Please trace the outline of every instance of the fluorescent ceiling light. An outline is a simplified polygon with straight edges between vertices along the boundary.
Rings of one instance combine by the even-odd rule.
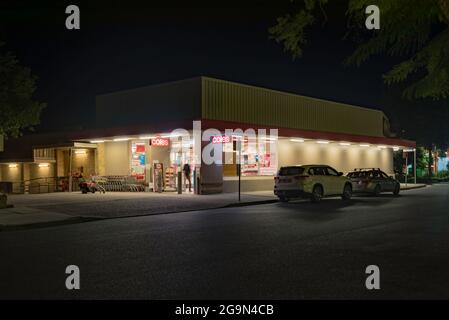
[[[346,146],[350,146],[351,144],[352,143],[342,142],[338,144],[341,144],[339,145]]]
[[[140,136],[139,139],[146,140],[153,139],[157,137],[155,136]]]
[[[381,146],[378,146],[378,148],[383,149],[387,148],[387,147],[383,145],[379,145]]]
[[[295,137],[294,139],[290,139],[290,141],[294,142],[298,142],[303,143],[305,140],[301,138],[297,138],[297,140]]]
[[[78,154],[86,154],[86,150],[75,150],[75,152],[73,153]]]
[[[397,147],[393,147],[394,152],[395,151],[397,151],[401,148]]]
[[[123,141],[127,141],[131,138],[125,137],[123,138],[116,138],[112,140],[116,142]]]
[[[106,141],[104,140],[94,140],[90,141],[90,143],[103,143]]]
[[[164,138],[179,137],[185,136],[189,136],[188,132],[187,134],[179,133],[174,133],[170,134],[164,134],[157,137]]]
[[[358,146],[363,147],[368,147],[371,145],[367,144],[361,144]]]
[[[49,167],[49,164],[47,163],[41,163],[37,166],[42,167]]]
[[[317,143],[320,144],[327,144],[330,142],[328,141],[322,140],[318,140]]]
[[[12,168],[17,168],[18,166],[18,164],[9,164],[9,166],[7,167]]]
[[[161,138],[167,138],[178,137],[181,135],[171,134],[167,134],[169,135],[165,135],[157,136]]]

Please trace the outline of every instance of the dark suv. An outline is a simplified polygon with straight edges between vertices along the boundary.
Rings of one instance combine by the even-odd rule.
[[[400,183],[392,177],[387,175],[387,174],[378,168],[358,168],[353,171],[348,173],[347,176],[351,181],[354,193],[371,193],[378,196],[381,192],[391,192],[395,195],[398,195],[400,191]]]

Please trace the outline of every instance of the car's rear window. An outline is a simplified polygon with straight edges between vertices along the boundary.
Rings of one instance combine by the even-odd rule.
[[[304,170],[304,167],[282,167],[279,171],[279,176],[286,176],[299,175],[303,174]]]
[[[368,176],[372,172],[370,171],[354,171],[356,172],[351,172],[346,175],[350,178],[364,178]]]

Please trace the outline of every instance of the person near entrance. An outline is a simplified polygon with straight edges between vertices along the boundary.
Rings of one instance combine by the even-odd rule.
[[[191,172],[190,165],[187,163],[185,163],[183,167],[184,176],[185,178],[185,184],[187,189],[187,183],[188,181],[189,188],[189,192],[191,192]]]

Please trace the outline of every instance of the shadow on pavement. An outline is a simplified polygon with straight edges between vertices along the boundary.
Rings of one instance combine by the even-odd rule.
[[[375,197],[376,196],[356,196],[347,202],[339,198],[327,198],[317,203],[311,203],[309,199],[296,200],[285,203],[280,202],[275,204],[281,208],[297,212],[302,214],[307,213],[311,213],[315,215],[326,216],[329,214],[333,214],[341,212],[345,209],[357,206],[363,207],[366,206],[375,207],[384,205],[396,201],[400,201],[400,196],[386,194]]]

